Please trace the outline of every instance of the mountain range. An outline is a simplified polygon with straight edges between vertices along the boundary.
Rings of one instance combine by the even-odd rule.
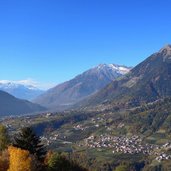
[[[33,100],[33,102],[39,104],[40,106],[29,102],[20,100],[8,94],[1,91],[0,98],[0,104],[2,111],[1,113],[14,113],[20,112],[20,113],[32,111],[39,109],[42,110],[42,106],[49,109],[58,110],[63,110],[74,106],[86,108],[89,107],[89,108],[97,106],[102,108],[102,109],[106,108],[121,107],[134,107],[143,105],[147,103],[154,102],[158,100],[166,98],[171,96],[171,87],[170,89],[171,81],[171,45],[167,45],[150,56],[145,60],[132,69],[128,67],[112,64],[101,64],[95,67],[90,69],[70,80],[58,85],[55,87],[50,89]],[[12,90],[19,87],[21,88],[23,86],[13,85],[12,83],[8,83],[8,84],[0,86],[7,90]],[[31,87],[26,88],[30,90],[35,90],[35,88]],[[22,105],[18,105],[20,101]],[[24,104],[24,107],[20,107],[23,105]],[[6,107],[7,112],[5,110]]]
[[[11,81],[0,81],[0,90],[7,92],[12,95],[16,97],[17,98],[29,100],[31,100],[35,98],[44,92],[44,91],[39,89],[32,85],[27,85],[19,83],[18,83]]]
[[[88,97],[97,92],[103,88],[108,84],[114,80],[120,77],[129,72],[131,68],[129,67],[112,64],[100,64],[98,66],[88,70],[72,79],[71,80],[58,85],[55,87],[49,90],[34,100],[33,102],[37,103],[48,108],[55,109],[64,109],[69,107]]]
[[[144,171],[161,170],[171,170],[170,160],[171,152],[170,134],[171,132],[171,56],[171,45],[167,45],[150,56],[142,62],[132,69],[122,66],[102,64],[83,73],[71,80],[61,84],[49,90],[38,98],[42,104],[52,109],[56,109],[61,106],[70,106],[73,110],[69,110],[62,112],[56,112],[50,115],[49,114],[30,116],[27,121],[30,127],[31,125],[37,133],[47,138],[51,143],[49,147],[56,150],[61,149],[72,151],[72,142],[77,150],[81,151],[81,155],[85,152],[87,156],[93,157],[96,165],[102,164],[101,168],[96,170],[104,170],[103,160],[113,163],[111,165],[116,165],[120,162],[128,163],[131,167],[135,165],[135,170],[139,171],[143,169]],[[21,127],[20,122],[23,121],[23,118],[16,118],[7,123],[11,125],[17,130]],[[3,98],[0,91],[0,98],[5,99],[6,93]],[[94,169],[94,165],[91,167]]]
[[[116,105],[127,106],[136,106],[155,101],[164,98],[171,96],[171,86],[170,88],[171,82],[171,45],[166,45],[165,47],[150,56],[145,60],[132,69],[131,71],[120,79],[119,80],[115,80],[90,98],[85,101],[80,105],[85,106],[89,106],[101,105],[111,107]]]
[[[56,115],[52,123],[46,120],[41,123],[37,124],[36,128],[39,132],[43,126],[43,130],[50,127],[56,131],[56,129],[60,130],[62,134],[68,136],[68,141],[82,141],[87,137],[103,135],[107,134],[121,137],[122,136],[133,136],[137,135],[143,138],[143,143],[158,144],[164,144],[170,142],[171,124],[171,73],[171,45],[167,45],[150,56],[145,60],[132,69],[126,74],[113,81],[97,92],[76,103],[72,108],[73,110],[66,111],[56,120]],[[73,131],[73,125],[77,126],[76,129],[81,127],[81,132]]]

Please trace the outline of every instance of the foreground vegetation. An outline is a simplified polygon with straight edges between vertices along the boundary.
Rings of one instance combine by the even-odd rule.
[[[1,149],[0,158],[0,170],[3,171],[69,171],[67,170],[74,171],[85,171],[88,169],[85,169],[77,164],[74,160],[70,159],[68,159],[66,155],[50,151],[48,152],[46,151],[46,147],[42,144],[39,137],[34,133],[32,129],[28,127],[24,128],[22,128],[20,132],[12,138],[14,139],[10,141],[10,137],[8,135],[7,129],[3,126],[1,124],[0,129],[0,145]]]

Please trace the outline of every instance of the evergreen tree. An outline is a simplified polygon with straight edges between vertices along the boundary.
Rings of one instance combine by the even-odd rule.
[[[22,128],[20,133],[17,134],[19,135],[16,135],[14,139],[14,143],[13,146],[26,150],[28,150],[30,153],[31,154],[35,155],[39,161],[42,161],[44,158],[46,153],[45,148],[43,144],[41,144],[41,141],[39,137],[37,136],[36,135],[32,129],[28,127],[24,127],[26,128]]]
[[[10,142],[8,133],[7,129],[4,125],[0,125],[0,151],[2,151],[7,148],[7,147],[9,143]]]

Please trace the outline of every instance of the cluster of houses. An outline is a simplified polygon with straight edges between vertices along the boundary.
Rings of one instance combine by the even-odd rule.
[[[113,149],[113,153],[117,152],[130,153],[132,154],[142,152],[144,148],[141,145],[142,139],[140,137],[136,136],[129,137],[129,138],[124,136],[120,137],[107,135],[93,136],[93,135],[84,140],[86,146],[92,148],[111,148]],[[145,149],[144,153],[146,151]]]
[[[101,125],[97,124],[96,124],[92,126],[84,126],[81,124],[77,124],[79,125],[73,126],[74,130],[78,130],[85,131],[87,129],[96,127],[97,128]]]
[[[112,153],[134,154],[143,153],[141,154],[148,155],[153,155],[157,157],[155,159],[158,161],[167,160],[171,159],[171,155],[168,154],[164,152],[171,148],[171,144],[169,143],[167,143],[161,146],[157,145],[148,144],[144,144],[139,136],[133,136],[129,137],[123,136],[118,137],[116,136],[104,135],[96,136],[92,135],[84,140],[84,143],[80,144],[80,146],[85,145],[86,147],[93,148],[110,148],[112,151]]]
[[[167,160],[171,159],[171,155],[164,152],[165,151],[170,151],[171,147],[171,143],[167,143],[157,148],[161,150],[161,151],[162,152],[158,151],[153,152],[155,153],[155,156],[157,156],[155,159],[160,162],[163,160]]]
[[[169,155],[165,153],[162,153],[158,155],[155,159],[160,162],[163,160],[167,160],[171,159],[171,155]]]
[[[167,160],[171,159],[171,155],[169,155],[165,153],[160,153],[162,154],[158,154],[160,155],[156,157],[156,160],[160,162],[163,160]]]
[[[72,144],[72,142],[66,141],[66,136],[65,136],[58,134],[55,134],[51,135],[49,137],[45,136],[40,136],[41,141],[46,145],[48,146],[58,141],[59,142],[60,141],[64,144]]]
[[[73,127],[75,130],[79,130],[83,131],[87,129],[89,127],[84,127],[83,125],[79,124]]]
[[[47,137],[45,136],[41,136],[40,138],[43,143],[47,145],[47,146],[51,144],[59,139],[59,135],[57,134],[53,134],[55,135]]]

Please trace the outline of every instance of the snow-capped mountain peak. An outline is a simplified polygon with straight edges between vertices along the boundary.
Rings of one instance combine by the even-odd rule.
[[[23,87],[21,88],[26,88],[34,90],[38,90],[38,88],[32,85],[25,85],[20,83],[19,85],[19,83],[9,82],[1,82],[0,80],[0,88],[8,89],[11,88],[12,89],[21,87],[19,88]]]
[[[98,66],[93,69],[97,68],[97,70],[112,70],[112,71],[117,73],[123,75],[127,73],[131,70],[131,67],[127,67],[122,65],[110,64],[99,64]]]
[[[33,85],[29,85],[28,83],[21,81],[14,81],[4,80],[0,80],[0,90],[7,92],[12,95],[18,98],[30,100],[36,97],[42,93],[44,92]]]
[[[107,85],[120,77],[122,77],[125,73],[129,72],[130,68],[118,65],[110,64],[101,64],[97,66],[92,68],[78,75],[74,78],[66,82],[60,84],[49,90],[37,98],[34,102],[35,102],[42,105],[48,107],[46,108],[64,109],[68,108],[68,107],[73,105],[90,96],[96,93],[102,89]]]

